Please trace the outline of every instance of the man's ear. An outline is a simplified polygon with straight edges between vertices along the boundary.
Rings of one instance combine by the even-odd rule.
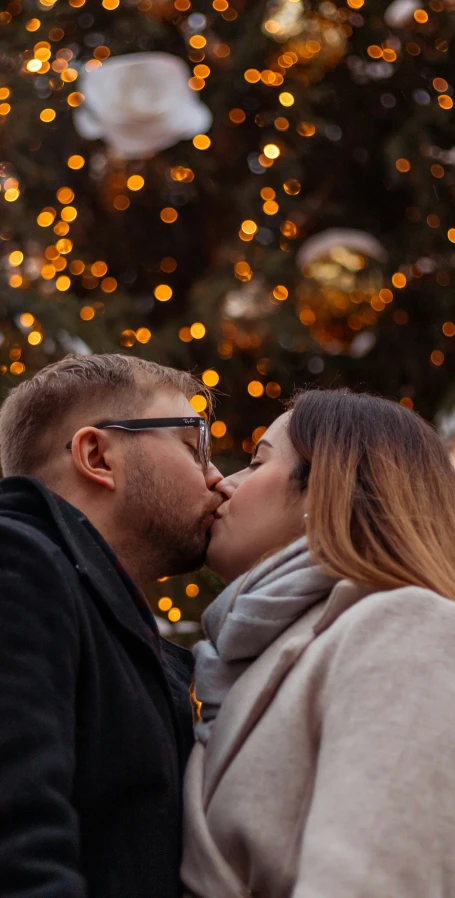
[[[108,489],[114,491],[116,487],[116,479],[114,467],[114,455],[111,444],[110,435],[104,431],[91,426],[87,426],[78,430],[72,440],[71,450],[73,461],[79,473],[90,481]]]

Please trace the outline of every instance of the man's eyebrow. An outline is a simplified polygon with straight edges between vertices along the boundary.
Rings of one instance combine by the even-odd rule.
[[[259,440],[254,449],[252,454],[252,458],[254,459],[257,453],[258,449],[262,446],[266,446],[270,448],[273,448],[272,444],[268,441],[264,439],[260,439],[262,440]]]

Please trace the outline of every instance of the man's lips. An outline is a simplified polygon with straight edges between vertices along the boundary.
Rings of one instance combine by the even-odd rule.
[[[207,521],[208,527],[211,530],[222,517],[218,510],[219,506],[207,513],[205,520]],[[219,503],[222,504],[224,503]]]
[[[214,516],[215,518],[219,516],[218,509],[219,511],[220,506],[224,504],[224,500],[220,498],[221,499],[215,503],[212,507],[207,510],[209,514]]]
[[[209,521],[211,527],[215,522],[215,520],[219,518],[220,516],[217,509],[218,509],[220,504],[222,504],[223,503],[219,503],[215,506],[216,507],[209,510],[208,511],[205,516],[205,519]]]

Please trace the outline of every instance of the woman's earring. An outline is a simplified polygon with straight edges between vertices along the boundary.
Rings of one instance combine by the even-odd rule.
[[[308,514],[306,512],[304,515],[304,519],[308,518]]]

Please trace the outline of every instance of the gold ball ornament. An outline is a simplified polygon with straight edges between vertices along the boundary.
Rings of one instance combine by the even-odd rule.
[[[274,300],[272,290],[259,278],[254,278],[227,292],[224,297],[222,307],[223,317],[233,320],[253,321],[267,318],[278,311],[279,303]]]
[[[307,84],[321,80],[327,70],[335,68],[345,56],[348,48],[348,38],[345,28],[345,24],[335,17],[328,18],[319,13],[313,12],[302,12],[298,22],[299,26],[297,34],[297,21],[295,28],[284,44],[282,44],[273,61],[274,66],[284,67],[287,77],[295,78]],[[290,6],[298,5],[285,0],[283,1]]]
[[[278,42],[282,43],[294,36],[299,35],[303,26],[302,24],[305,13],[304,4],[299,0],[273,0],[268,5],[264,19],[262,23],[262,32]]]
[[[297,254],[296,260],[301,270],[302,279],[297,289],[297,313],[302,324],[309,332],[311,336],[324,350],[334,353],[346,353],[360,356],[369,351],[374,343],[372,329],[376,324],[379,316],[393,300],[393,293],[387,286],[384,279],[383,266],[387,258],[385,250],[375,236],[353,229],[329,229],[312,237],[303,244]]]

